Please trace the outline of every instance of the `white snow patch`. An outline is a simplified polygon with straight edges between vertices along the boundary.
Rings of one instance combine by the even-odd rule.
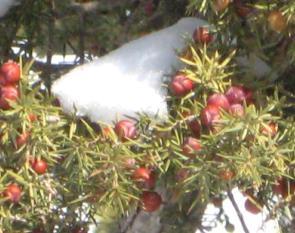
[[[125,114],[132,117],[137,117],[136,113],[143,112],[152,117],[158,116],[161,120],[167,118],[166,89],[162,86],[165,78],[175,71],[181,68],[182,64],[178,59],[176,51],[180,51],[184,49],[187,41],[184,37],[191,38],[194,28],[208,24],[204,21],[196,18],[188,18],[182,19],[172,26],[130,42],[102,57],[90,63],[78,67],[62,77],[53,84],[52,91],[56,95],[65,111],[79,115],[87,115],[92,121],[101,121],[110,123],[118,118],[125,118]]]
[[[244,219],[248,229],[252,233],[274,233],[279,232],[279,228],[278,221],[275,219],[266,220],[267,214],[268,216],[268,211],[264,207],[262,212],[258,214],[253,214],[247,211],[244,206],[246,199],[238,189],[239,188],[234,188],[232,191],[235,200]],[[229,198],[226,198],[223,202],[223,206],[225,214],[227,214],[229,218],[230,223],[234,224],[235,228],[234,233],[240,233],[244,232],[242,226],[235,210]],[[211,204],[209,204],[206,209],[203,217],[203,221],[209,223],[214,222],[215,218],[219,211],[219,209],[215,207]],[[209,233],[228,233],[225,228],[225,224],[218,223]],[[200,231],[195,232],[200,233]]]

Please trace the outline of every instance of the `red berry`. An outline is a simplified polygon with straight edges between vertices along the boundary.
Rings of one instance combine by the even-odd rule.
[[[9,198],[7,199],[14,203],[18,203],[20,200],[22,191],[20,187],[16,184],[11,184],[7,186],[5,191],[4,192],[5,197]]]
[[[241,2],[243,1],[240,0],[234,0],[235,12],[236,10],[237,15],[241,17],[242,18],[244,18],[248,16],[253,10],[252,8]]]
[[[206,127],[211,128],[217,123],[220,118],[220,112],[218,107],[214,105],[208,105],[202,110],[200,116],[202,125]]]
[[[141,168],[137,168],[134,172],[133,175],[133,179],[137,181],[142,180],[148,180],[150,178],[151,170],[147,168],[143,167],[139,167]]]
[[[30,137],[30,133],[26,131],[25,131],[16,138],[16,144],[17,148],[19,148],[26,144],[28,141]]]
[[[210,43],[213,39],[213,37],[210,33],[208,28],[202,27],[198,27],[200,28],[196,28],[193,34],[193,38],[195,42],[200,42],[198,43],[206,44]]]
[[[270,13],[268,17],[268,22],[271,29],[277,32],[281,32],[284,31],[287,26],[287,22],[286,19],[280,11],[274,11]]]
[[[141,183],[143,187],[149,189],[154,188],[156,181],[156,176],[150,169],[143,167],[139,167],[141,168],[136,169],[133,174],[133,179],[136,181]]]
[[[252,91],[242,86],[232,86],[227,90],[226,94],[225,94],[230,104],[243,104],[243,103],[245,100],[247,104],[249,104],[253,102],[253,95]]]
[[[153,14],[154,10],[154,5],[152,0],[148,0],[145,4],[144,9],[147,16],[151,16]]]
[[[216,11],[221,11],[225,10],[228,6],[230,2],[230,0],[215,0],[215,2],[214,7]]]
[[[267,136],[273,137],[276,136],[278,129],[278,125],[276,123],[272,122],[268,124],[268,127],[264,127],[261,129],[261,133]]]
[[[41,174],[39,175],[46,173],[48,165],[47,166],[47,162],[41,159],[36,159],[32,161],[31,164],[32,169],[38,174]]]
[[[230,106],[230,104],[227,98],[224,94],[218,93],[216,93],[212,95],[208,98],[207,103],[207,105],[213,105],[219,108],[221,108],[225,110],[228,110]]]
[[[7,85],[8,84],[12,84],[17,83],[20,79],[20,68],[18,64],[11,60],[9,60],[9,61],[3,64],[1,68],[1,71],[4,76]]]
[[[245,114],[243,105],[239,104],[232,104],[231,106],[230,104],[229,113],[235,117],[241,117],[245,115],[243,114]]]
[[[11,107],[9,103],[9,101],[16,102],[18,99],[20,94],[18,88],[15,86],[10,85],[6,86],[2,86],[0,90],[0,108],[6,110],[10,109]]]
[[[117,122],[114,130],[117,135],[121,141],[126,141],[129,139],[136,139],[137,135],[137,131],[136,128],[135,123],[129,120],[122,120],[118,122]]]
[[[30,122],[34,122],[38,120],[38,119],[37,115],[33,113],[29,113],[28,115],[28,119]]]
[[[234,178],[235,174],[234,172],[228,169],[224,170],[222,170],[219,172],[219,176],[222,180],[227,181],[228,181]]]
[[[258,206],[258,203],[254,203],[252,200],[248,199],[246,200],[244,205],[246,210],[251,213],[253,214],[257,214],[261,212],[261,208],[262,207]],[[257,202],[256,200],[255,202]]]
[[[191,158],[194,158],[196,155],[201,149],[202,148],[200,143],[198,139],[191,137],[189,137],[185,139],[183,144],[182,147],[183,154],[184,154]]]
[[[198,120],[194,119],[195,120],[190,121],[188,125],[189,125],[189,127],[193,134],[196,138],[200,138],[201,132],[201,126]]]
[[[187,94],[194,89],[195,85],[193,81],[185,76],[186,75],[179,74],[175,76],[174,77],[170,84],[170,89],[172,93],[176,96],[183,96]]]
[[[158,193],[150,191],[144,191],[141,197],[141,201],[143,209],[144,210],[147,212],[153,212],[159,209],[162,203],[162,199],[160,195]]]

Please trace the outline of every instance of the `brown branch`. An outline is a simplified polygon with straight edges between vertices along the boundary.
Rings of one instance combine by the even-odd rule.
[[[52,48],[53,44],[54,37],[53,39],[54,29],[54,18],[53,14],[54,8],[54,4],[53,0],[49,0],[48,3],[48,12],[49,10],[47,26],[48,32],[47,50],[46,55],[46,70],[47,68],[45,75],[45,85],[48,87],[50,87],[51,83],[51,67],[53,47]]]
[[[231,191],[230,188],[228,188],[227,193],[230,200],[238,216],[242,226],[245,233],[250,233],[247,227],[243,217],[239,209],[237,204]]]
[[[56,73],[69,70],[75,67],[75,66],[74,62],[73,64],[50,64],[50,68],[52,72],[52,73]],[[39,61],[37,61],[35,60],[33,65],[38,69],[39,69],[45,72],[46,70],[46,66],[49,64]]]
[[[68,41],[67,39],[66,45],[68,45],[73,51],[77,58],[78,56],[79,58],[79,52],[74,46],[69,39]]]
[[[80,64],[84,64],[85,56],[84,52],[85,48],[85,32],[84,34],[85,28],[85,16],[84,12],[80,12],[79,15],[79,50]]]
[[[131,229],[134,223],[140,212],[140,208],[138,207],[135,212],[131,219],[127,224],[124,229],[120,230],[120,233],[127,233],[128,230]]]

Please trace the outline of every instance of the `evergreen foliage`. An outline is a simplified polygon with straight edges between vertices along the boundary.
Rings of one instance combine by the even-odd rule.
[[[0,55],[3,63],[9,58],[18,59],[21,67],[20,100],[9,102],[11,109],[0,109],[0,232],[31,232],[39,227],[44,232],[73,232],[76,227],[86,227],[100,219],[97,232],[115,232],[114,227],[119,229],[121,216],[143,211],[142,194],[144,190],[156,191],[163,197],[160,214],[163,227],[161,232],[193,232],[197,229],[203,229],[201,218],[207,204],[220,197],[231,196],[231,189],[237,187],[256,203],[258,208],[267,207],[271,217],[281,217],[281,227],[284,232],[290,232],[291,227],[284,217],[294,217],[295,189],[295,126],[294,122],[295,2],[291,0],[239,0],[227,1],[223,0],[155,1],[82,1],[26,0],[14,8],[0,22],[1,42]],[[130,39],[138,37],[145,33],[167,25],[184,15],[197,15],[206,19],[215,26],[210,31],[214,41],[204,43],[192,40],[189,47],[178,56],[188,66],[179,72],[194,83],[194,88],[184,95],[176,96],[170,90],[168,98],[170,118],[165,122],[157,122],[140,113],[137,119],[130,119],[135,123],[137,138],[122,140],[112,125],[106,125],[100,122],[91,122],[86,118],[65,115],[50,94],[50,85],[52,81],[72,66],[51,64],[53,54],[77,54],[76,64],[108,52]],[[204,123],[204,110],[208,104],[208,98],[215,93],[225,93],[233,86],[242,86],[253,93],[252,97],[240,101],[244,113],[233,114],[225,109],[218,109],[218,121],[209,126]],[[237,63],[237,57],[254,55],[266,62],[273,70],[275,76],[258,78]],[[140,167],[148,168],[155,176],[156,188],[149,184],[150,179],[138,180],[134,178],[134,171]],[[20,202],[12,202],[7,194],[7,186],[13,183],[21,188]],[[49,165],[45,174],[38,174],[31,165],[33,159],[42,159]],[[183,148],[188,138],[195,138],[202,146],[198,151],[189,144],[189,153]],[[32,61],[35,53],[48,57],[46,63]],[[39,84],[30,85],[36,73],[43,79]],[[225,221],[228,228],[230,223],[227,217],[222,218],[222,212],[215,220]],[[23,143],[19,143],[19,139],[24,133],[28,134]],[[273,19],[272,12],[283,14]],[[172,90],[169,81],[166,88]],[[18,52],[11,47],[19,47]]]

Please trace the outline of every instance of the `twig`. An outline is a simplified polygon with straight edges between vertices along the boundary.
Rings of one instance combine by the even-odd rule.
[[[230,200],[237,214],[242,225],[243,229],[245,233],[250,233],[247,227],[243,217],[234,198],[234,197],[230,189],[228,187],[227,193]]]
[[[85,29],[85,13],[83,12],[79,12],[79,50],[80,64],[84,64],[85,56],[84,52],[85,50],[85,33],[84,35]]]
[[[52,12],[54,9],[54,3],[52,0],[48,2],[48,19],[47,26],[48,40],[47,44],[46,61],[46,66],[45,81],[45,85],[48,87],[52,86],[51,85],[51,67],[53,51],[53,43],[54,37],[53,39],[54,29],[54,20]]]
[[[120,233],[127,233],[128,229],[132,228],[133,224],[134,224],[135,220],[139,214],[140,212],[140,208],[137,208],[136,211],[129,222],[128,224],[127,222],[127,224],[123,230],[120,230]]]

